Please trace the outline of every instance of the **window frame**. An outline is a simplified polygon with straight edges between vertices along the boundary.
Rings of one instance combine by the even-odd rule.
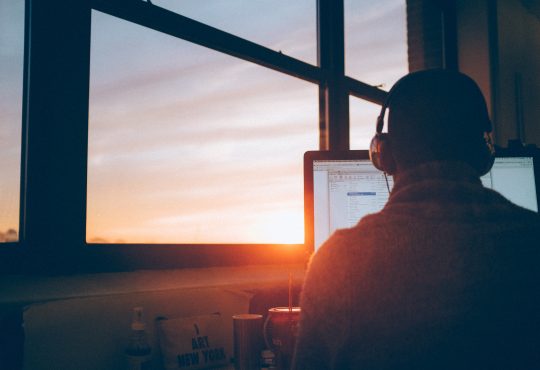
[[[21,163],[21,203],[19,240],[12,249],[9,245],[0,249],[2,271],[54,274],[129,270],[145,268],[174,268],[250,264],[301,263],[306,261],[311,251],[306,251],[303,244],[247,244],[243,245],[219,244],[86,244],[86,211],[91,15],[93,9],[101,12],[313,83],[319,85],[319,149],[324,150],[349,150],[349,95],[381,105],[387,95],[385,91],[344,75],[344,0],[317,0],[317,66],[307,63],[141,0],[94,0],[45,2],[36,0],[26,0],[22,158]],[[51,22],[51,14],[57,17]]]

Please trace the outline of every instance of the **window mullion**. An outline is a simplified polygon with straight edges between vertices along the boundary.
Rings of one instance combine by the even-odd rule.
[[[82,253],[84,243],[86,203],[86,170],[88,127],[88,85],[90,38],[90,10],[77,2],[63,1],[52,2],[31,1],[28,47],[28,70],[25,133],[24,137],[23,192],[24,201],[22,206],[23,228],[22,242],[35,263],[28,267],[38,272],[41,266],[51,272],[57,267],[65,271],[66,260],[76,269],[73,253]],[[56,14],[55,21],[51,22],[50,14]]]
[[[318,0],[317,5],[318,63],[323,72],[323,80],[320,86],[320,125],[321,135],[320,148],[331,150],[349,150],[349,113],[348,94],[345,83],[344,70],[344,9],[343,0]]]

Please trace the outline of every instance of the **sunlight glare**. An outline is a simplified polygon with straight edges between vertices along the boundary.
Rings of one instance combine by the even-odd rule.
[[[283,244],[300,244],[304,242],[304,221],[302,213],[294,210],[276,210],[260,217],[261,221],[254,225],[252,233],[256,235],[259,240],[263,240],[268,243]]]

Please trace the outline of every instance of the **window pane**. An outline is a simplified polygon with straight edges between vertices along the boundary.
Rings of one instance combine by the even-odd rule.
[[[406,20],[405,0],[382,0],[378,1],[356,0],[344,0],[345,18],[345,41],[346,61],[345,66],[347,75],[372,85],[380,86],[387,90],[402,76],[408,72],[407,55]]]
[[[285,54],[312,64],[316,64],[316,0],[260,0],[256,1],[226,0],[185,0],[181,1],[173,0],[153,0],[152,3],[185,16],[277,51],[281,51]]]
[[[87,216],[87,241],[93,242],[164,243],[303,243],[303,191],[302,158],[304,151],[318,148],[318,87],[312,84],[94,11],[92,29]]]
[[[22,116],[23,60],[24,50],[24,0],[0,0],[0,175],[0,242],[18,241],[20,197],[21,136]]]
[[[350,145],[351,149],[369,149],[370,142],[374,135],[376,130],[376,121],[381,109],[379,105],[360,99],[353,97],[349,97],[350,115]],[[386,132],[386,125],[385,123],[384,131]]]

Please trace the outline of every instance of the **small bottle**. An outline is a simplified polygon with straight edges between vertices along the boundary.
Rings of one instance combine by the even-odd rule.
[[[151,347],[148,341],[146,330],[146,325],[143,319],[143,307],[135,307],[133,310],[133,316],[131,326],[131,332],[128,344],[125,351],[128,366],[127,369],[132,370],[151,370]]]

